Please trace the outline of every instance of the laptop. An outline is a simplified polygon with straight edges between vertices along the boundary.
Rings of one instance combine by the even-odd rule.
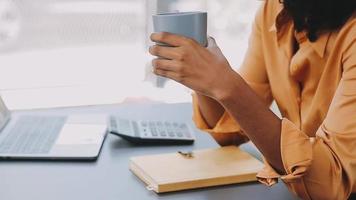
[[[107,133],[107,121],[106,116],[92,115],[71,115],[67,116],[57,115],[48,115],[36,114],[32,115],[12,114],[8,109],[0,95],[0,159],[22,159],[57,160],[95,160],[98,156]]]

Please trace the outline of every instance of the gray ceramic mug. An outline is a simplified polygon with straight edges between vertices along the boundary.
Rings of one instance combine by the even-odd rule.
[[[153,24],[154,32],[167,32],[175,34],[184,36],[195,40],[201,45],[205,47],[207,46],[207,12],[175,12],[173,13],[164,13],[153,15]]]

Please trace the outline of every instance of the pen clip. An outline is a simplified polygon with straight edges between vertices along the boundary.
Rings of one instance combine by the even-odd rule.
[[[194,156],[192,151],[184,152],[180,151],[176,152],[186,158],[193,158]]]

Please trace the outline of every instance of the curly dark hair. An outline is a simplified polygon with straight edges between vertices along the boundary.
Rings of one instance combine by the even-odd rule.
[[[342,26],[355,12],[356,0],[279,0],[284,6],[284,8],[292,18],[294,22],[296,31],[298,32],[305,31],[307,32],[308,39],[312,42],[316,41],[320,33],[327,31],[332,31],[336,30]]]

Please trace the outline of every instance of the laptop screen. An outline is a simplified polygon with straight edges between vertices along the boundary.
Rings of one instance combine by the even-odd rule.
[[[0,95],[0,130],[2,130],[5,126],[9,120],[10,118],[10,114],[11,116],[10,112],[7,108]]]

